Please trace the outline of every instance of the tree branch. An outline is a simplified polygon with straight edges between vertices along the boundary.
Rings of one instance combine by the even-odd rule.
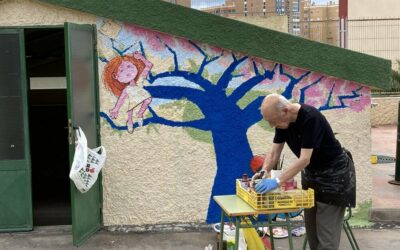
[[[145,59],[148,59],[146,55],[142,41],[139,41],[139,45],[141,53]],[[150,71],[148,73],[148,78],[152,77],[153,75],[151,71],[151,68]]]
[[[99,57],[98,56],[99,60],[105,63],[108,63],[110,61],[104,57],[100,56]]]
[[[175,71],[178,71],[179,69],[178,61],[176,52],[167,44],[159,37],[157,35],[157,39],[163,44],[164,44],[165,47],[173,54],[174,60]]]
[[[335,84],[334,84],[331,89],[328,99],[325,105],[320,107],[319,109],[320,111],[325,110],[338,109],[345,108],[349,107],[342,101],[345,99],[352,99],[357,98],[361,96],[361,94],[357,93],[363,88],[362,86],[352,91],[352,95],[348,95],[340,96],[338,98],[340,102],[340,105],[330,106],[329,107],[329,103],[333,94],[333,89],[334,91]]]
[[[248,56],[245,56],[238,60],[236,58],[234,54],[232,52],[233,61],[230,65],[224,72],[222,76],[220,78],[217,83],[217,86],[221,89],[225,90],[229,84],[233,77],[232,73],[236,68],[236,67],[248,58]]]
[[[196,89],[186,87],[174,86],[145,86],[144,89],[146,89],[150,93],[153,98],[169,99],[176,100],[186,98],[196,104],[200,103],[200,101],[205,95],[204,91],[203,91]]]
[[[273,79],[277,65],[276,63],[274,67],[271,71],[269,71],[264,68],[264,74],[260,74],[258,73],[253,77],[248,80],[237,87],[229,97],[231,101],[236,103],[239,100],[249,91],[259,83],[266,79]],[[255,65],[255,64],[256,63],[252,64]]]
[[[158,79],[168,77],[181,77],[198,85],[204,89],[204,90],[208,90],[212,87],[212,83],[206,79],[192,72],[179,70],[177,71],[167,72],[163,72],[156,75],[149,75],[149,79],[147,80],[151,83],[153,83]]]
[[[256,62],[253,60],[252,59],[253,67],[254,71],[256,75],[259,75],[259,71],[257,67]]]
[[[221,53],[221,55],[217,56],[214,57],[209,60],[206,59],[210,56],[208,54],[195,43],[193,41],[189,40],[188,42],[200,52],[204,57],[199,69],[197,73],[198,75],[202,75],[202,74],[204,70],[205,66],[214,61],[218,59],[223,56],[224,52],[223,50]]]
[[[262,102],[264,98],[264,96],[259,96],[243,109],[243,116],[246,121],[249,125],[250,126],[255,123],[259,121],[263,118],[262,117],[260,110],[260,107]]]
[[[321,76],[321,77],[309,85],[305,87],[300,90],[300,98],[299,103],[305,103],[305,91],[316,84],[322,80],[323,76]]]
[[[144,47],[142,41],[139,41],[139,45],[141,53],[143,56],[143,57],[147,59],[147,57],[145,53]]]
[[[301,81],[304,77],[308,76],[311,72],[309,71],[302,75],[298,78],[295,78],[289,74],[285,73],[283,69],[283,65],[281,64],[280,63],[279,70],[280,74],[283,75],[287,76],[290,80],[289,84],[287,86],[282,94],[284,96],[289,100],[292,98],[294,86]]]
[[[167,126],[176,127],[190,127],[205,131],[207,131],[210,129],[207,122],[204,118],[198,120],[188,121],[174,121],[163,118],[157,115],[155,111],[150,107],[149,106],[149,110],[152,115],[152,117],[147,119],[149,123],[167,125]]]
[[[128,51],[134,44],[131,45],[123,50],[118,50],[120,49],[116,48],[114,43],[115,41],[114,39],[110,38],[112,45],[113,50],[114,50],[121,56],[123,56],[127,50]]]
[[[152,115],[152,117],[144,119],[143,122],[143,126],[145,126],[151,124],[158,124],[170,126],[175,127],[190,127],[205,131],[208,131],[209,129],[205,119],[194,120],[192,121],[183,122],[168,120],[164,118],[158,116],[154,110],[150,107],[148,109]],[[122,126],[115,124],[113,120],[104,112],[100,112],[100,117],[103,117],[107,123],[111,126],[111,128],[122,131],[122,130],[126,130],[128,129],[126,125]],[[137,122],[136,121],[133,125],[134,128],[137,128],[139,126]]]

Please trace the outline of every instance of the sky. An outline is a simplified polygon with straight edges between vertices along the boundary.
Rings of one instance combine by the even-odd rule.
[[[220,5],[224,3],[226,1],[224,0],[192,0],[192,8],[198,9],[201,8],[212,6]],[[330,0],[311,0],[316,4],[321,5],[321,4],[325,4]],[[340,1],[338,0],[332,0],[337,3]]]

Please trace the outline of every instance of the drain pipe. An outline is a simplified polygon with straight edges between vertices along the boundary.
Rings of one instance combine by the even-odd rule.
[[[397,137],[396,152],[396,156],[395,175],[395,179],[388,182],[391,184],[398,185],[400,185],[400,102],[399,100],[398,114],[397,133]]]

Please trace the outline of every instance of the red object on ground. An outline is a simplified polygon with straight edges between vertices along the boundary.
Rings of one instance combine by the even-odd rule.
[[[256,155],[251,159],[250,166],[250,167],[253,172],[254,173],[258,172],[261,168],[263,164],[265,159],[265,155]]]
[[[266,238],[268,237],[262,237],[261,239],[263,243],[266,248],[266,249],[271,250],[272,248],[272,247],[268,239]]]

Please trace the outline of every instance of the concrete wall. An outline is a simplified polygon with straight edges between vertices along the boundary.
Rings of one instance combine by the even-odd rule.
[[[398,107],[400,99],[400,96],[395,96],[397,97],[376,97],[372,98],[371,119],[371,124],[372,126],[397,124],[398,122]]]
[[[383,1],[369,0],[349,0],[348,3],[348,15],[349,19],[377,18],[395,18],[399,16],[400,10],[400,2],[397,0],[387,0]]]
[[[0,0],[0,26],[22,26],[45,25],[62,25],[66,22],[83,23],[87,23],[94,24],[96,21],[96,17],[92,15],[51,5],[46,4],[32,0]]]
[[[229,18],[248,23],[265,28],[266,28],[286,33],[288,33],[288,17],[286,16],[271,16],[267,17],[257,16],[242,16],[236,15],[238,16],[233,16],[229,17]]]
[[[271,146],[273,131],[261,118],[258,108],[263,95],[274,92],[283,93],[294,101],[302,100],[323,110],[342,144],[354,153],[357,171],[357,188],[358,202],[370,199],[372,184],[369,159],[370,151],[370,89],[355,83],[273,62],[251,57],[183,39],[169,36],[129,24],[113,22],[81,13],[38,3],[34,1],[0,1],[0,26],[44,25],[61,24],[65,21],[80,23],[97,23],[98,35],[101,119],[101,133],[103,145],[107,148],[108,159],[103,171],[104,205],[103,213],[105,226],[132,225],[142,229],[147,225],[186,223],[196,224],[220,219],[215,204],[209,202],[213,194],[235,193],[234,179],[250,171],[248,164],[252,155],[263,153]],[[118,105],[122,93],[113,92],[110,81],[118,78],[117,72],[105,70],[112,68],[111,61],[120,57],[134,63],[147,61],[152,65],[150,75],[143,74],[137,79],[143,88],[134,90]],[[152,99],[149,107],[143,109],[143,126],[138,126],[138,113],[149,95]],[[263,77],[249,88],[242,87],[257,75]],[[295,158],[285,149],[285,168]],[[235,71],[228,73],[228,68],[235,64]],[[120,92],[127,88],[121,81],[118,86],[122,87]],[[136,101],[139,105],[130,112]],[[119,105],[119,113],[114,109]],[[148,59],[131,59],[135,57]],[[125,63],[125,71],[129,64]]]

